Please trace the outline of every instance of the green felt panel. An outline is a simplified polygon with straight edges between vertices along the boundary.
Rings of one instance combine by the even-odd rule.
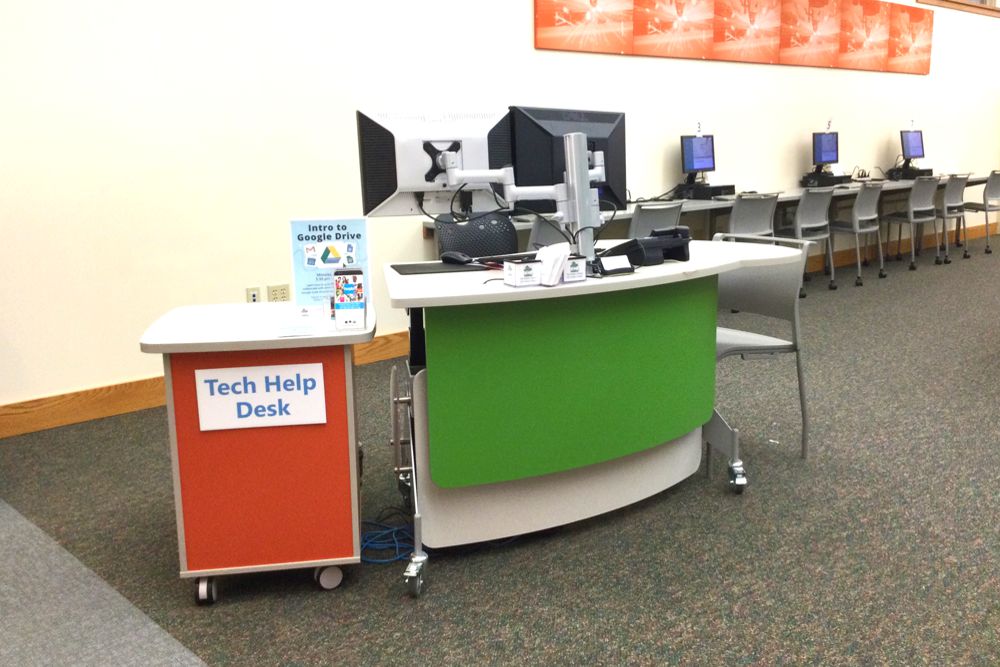
[[[672,284],[584,296],[482,305],[426,308],[424,314],[426,337],[430,470],[433,481],[441,487],[469,486],[537,476],[619,458],[682,436],[710,419],[714,402],[717,281],[715,276]]]

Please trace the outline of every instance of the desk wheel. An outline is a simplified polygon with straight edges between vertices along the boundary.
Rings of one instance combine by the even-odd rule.
[[[342,569],[337,566],[316,567],[313,573],[313,577],[318,586],[324,590],[331,590],[336,588],[342,583],[344,575]]]
[[[746,474],[745,469],[741,460],[735,460],[729,464],[728,468],[729,482],[729,486],[732,491],[738,495],[743,493],[749,483]]]
[[[195,596],[196,605],[203,606],[211,605],[218,600],[217,583],[215,577],[200,577],[196,579]]]
[[[409,595],[414,598],[419,598],[422,593],[424,585],[424,571],[427,559],[427,555],[419,555],[414,554],[411,558],[403,574],[403,579],[408,591]]]

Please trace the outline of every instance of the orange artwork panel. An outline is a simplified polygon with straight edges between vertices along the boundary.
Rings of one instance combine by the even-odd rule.
[[[351,477],[346,370],[342,346],[232,352],[172,354],[170,361],[186,560],[189,571],[262,566],[353,557],[357,531],[352,510],[353,489]],[[194,371],[201,369],[261,366],[322,363],[327,423],[273,427],[200,431]]]
[[[838,68],[876,71],[885,71],[888,57],[890,4],[879,0],[841,0],[841,25],[840,44],[837,64]]]
[[[549,49],[598,53],[631,54],[633,46],[633,0],[535,0],[535,47],[539,49]]]
[[[929,74],[933,25],[933,12],[925,9],[895,4],[891,4],[890,9],[887,71],[903,73],[922,74]]]
[[[654,56],[707,59],[712,57],[714,41],[714,0],[636,0],[633,16],[634,54]]]
[[[777,63],[779,56],[781,13],[781,0],[715,0],[715,6],[713,59],[720,60],[763,63]]]
[[[841,25],[840,0],[783,0],[782,5],[779,60],[781,64],[831,67],[836,67],[839,49]]]

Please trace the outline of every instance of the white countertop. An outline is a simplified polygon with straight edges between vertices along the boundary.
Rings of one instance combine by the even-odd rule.
[[[552,287],[508,287],[503,282],[503,274],[501,270],[452,272],[412,275],[400,275],[388,264],[384,269],[391,306],[398,308],[482,304],[552,298],[631,289],[683,281],[708,276],[743,267],[799,261],[797,250],[779,246],[751,243],[730,243],[706,241],[690,241],[690,260],[686,262],[667,261],[660,265],[638,268],[634,273],[560,284]]]
[[[140,349],[145,352],[159,353],[224,351],[313,347],[354,344],[370,341],[374,336],[376,319],[373,306],[369,303],[364,330],[338,331],[331,320],[306,318],[299,314],[300,309],[290,302],[278,303],[193,305],[175,308],[156,320],[145,332],[140,340]]]

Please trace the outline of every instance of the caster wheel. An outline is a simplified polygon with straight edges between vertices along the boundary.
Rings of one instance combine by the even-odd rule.
[[[799,294],[799,298],[806,298],[806,296],[807,296],[805,291],[804,288],[800,287]]]
[[[936,257],[935,260],[935,265],[940,265],[944,262],[943,261],[940,257]]]
[[[196,604],[200,606],[205,606],[210,605],[216,602],[218,598],[216,578],[210,577],[196,578],[195,597]]]
[[[324,567],[318,567],[314,569],[313,577],[318,586],[324,590],[331,590],[336,588],[343,582],[343,570],[337,566],[326,566]]]
[[[969,250],[965,250],[962,257],[963,259],[967,259],[971,257],[971,254],[967,251]]]
[[[836,290],[837,288],[836,282],[832,280],[829,282],[828,289],[831,290]]]
[[[409,577],[403,577],[406,584],[409,595],[414,598],[418,598],[421,596],[424,583],[422,572],[416,575]]]
[[[918,270],[916,265],[915,262],[911,262],[909,266],[909,270],[912,271]]]
[[[728,468],[729,480],[729,487],[731,491],[738,495],[743,493],[748,485],[748,480],[741,462],[734,465],[730,464]]]
[[[988,245],[985,250],[985,254],[992,254],[992,250]]]
[[[884,270],[880,270],[878,276],[881,280],[881,278],[886,278],[887,276],[887,274]]]
[[[943,263],[947,265],[952,263],[952,261],[949,256],[945,256]]]
[[[855,281],[855,286],[859,287],[863,286],[863,282],[862,278],[858,277]]]

